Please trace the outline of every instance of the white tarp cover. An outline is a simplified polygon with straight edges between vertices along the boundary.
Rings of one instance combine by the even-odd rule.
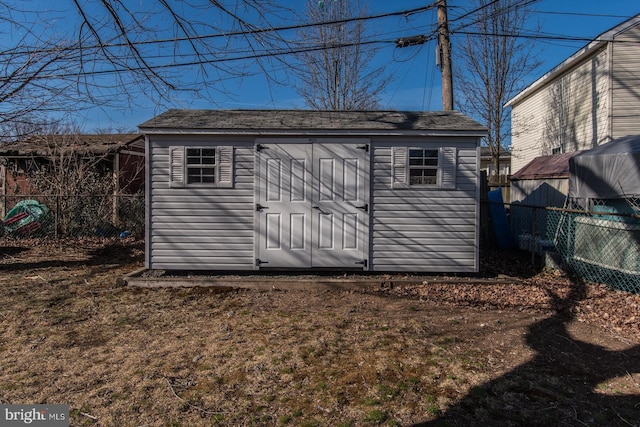
[[[596,199],[615,199],[636,196],[640,195],[640,135],[619,138],[590,150],[580,153],[569,160],[569,197],[573,198]]]

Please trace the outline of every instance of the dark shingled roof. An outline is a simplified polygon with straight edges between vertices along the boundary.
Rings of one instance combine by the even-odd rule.
[[[172,109],[139,125],[142,130],[150,131],[165,129],[227,131],[241,130],[246,131],[322,131],[326,130],[337,131],[341,130],[354,131],[408,131],[412,130],[427,131],[472,131],[478,133],[485,133],[487,128],[457,111],[427,112],[386,111],[323,111],[301,110],[190,110]]]
[[[47,135],[33,136],[23,141],[0,144],[0,156],[8,157],[17,156],[35,156],[46,157],[50,155],[52,147],[62,147],[66,150],[75,152],[79,154],[89,154],[100,155],[116,151],[120,148],[140,138],[144,138],[142,134],[63,134],[61,135]]]
[[[553,155],[536,157],[526,165],[510,177],[511,181],[533,179],[556,178],[569,178],[569,159],[570,159],[583,151],[573,152]]]

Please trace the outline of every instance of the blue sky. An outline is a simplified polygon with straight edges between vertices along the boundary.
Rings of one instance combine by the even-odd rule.
[[[246,65],[246,70],[255,72],[255,76],[235,79],[225,78],[223,92],[212,92],[208,100],[200,99],[192,94],[177,94],[171,101],[160,104],[152,100],[146,100],[121,108],[88,108],[76,116],[75,121],[88,131],[98,128],[127,128],[134,130],[138,124],[170,108],[289,109],[304,108],[304,103],[292,88],[287,72],[281,65],[270,71],[268,76],[250,64],[235,62],[230,67],[242,67]],[[430,35],[435,26],[436,14],[434,9],[409,18],[395,17],[375,21],[376,39],[390,41],[381,45],[375,61],[386,64],[393,78],[381,100],[381,107],[387,109],[412,110],[437,110],[441,108],[440,78],[438,68],[434,65],[435,42],[397,50],[392,42],[395,38],[423,34]],[[640,2],[632,0],[542,0],[535,3],[535,15],[545,35],[578,37],[590,40],[628,18],[640,12]],[[537,44],[543,64],[537,72],[530,76],[528,84],[539,77],[586,44],[586,41],[538,40]],[[431,1],[404,0],[400,2],[387,0],[369,0],[368,11],[370,15],[417,8],[429,5]],[[471,9],[471,2],[467,0],[449,0],[449,18],[453,20]],[[40,8],[50,8],[52,4],[48,0],[31,1]],[[63,13],[66,2],[56,3],[57,11],[50,16],[59,16]],[[282,0],[281,3],[297,8],[305,1]],[[456,49],[456,43],[462,42],[462,36],[452,35],[452,49]],[[287,17],[281,17],[277,25],[288,25]],[[455,31],[455,23],[450,28]],[[292,32],[288,37],[296,37]]]

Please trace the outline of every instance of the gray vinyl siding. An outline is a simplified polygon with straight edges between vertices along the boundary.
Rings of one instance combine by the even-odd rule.
[[[151,165],[150,208],[148,243],[150,269],[185,270],[245,270],[254,268],[254,188],[253,169],[254,155],[253,144],[240,141],[201,137],[179,137],[173,138],[152,136],[150,146]],[[235,166],[233,188],[209,188],[197,187],[171,188],[169,184],[169,147],[178,145],[203,147],[221,145],[233,145]]]
[[[371,220],[371,271],[475,272],[478,268],[477,232],[478,226],[477,184],[479,158],[476,141],[452,138],[448,140],[425,141],[420,143],[399,141],[389,144],[373,145],[372,176],[373,182]],[[391,145],[432,148],[443,147],[457,147],[456,189],[452,190],[419,188],[392,189],[391,181]]]
[[[375,137],[371,141],[369,260],[368,269],[373,271],[442,272],[474,272],[478,270],[478,191],[479,151],[477,137],[394,137]],[[151,135],[148,154],[150,163],[148,195],[147,268],[161,270],[255,270],[255,245],[258,240],[255,219],[254,138],[250,137],[224,140],[220,137],[183,135],[177,136]],[[215,146],[221,144],[234,146],[234,188],[170,187],[170,146]],[[412,187],[394,190],[391,181],[391,151],[394,146],[437,148],[456,148],[455,189]]]
[[[612,109],[613,139],[629,135],[640,134],[640,50],[637,45],[640,40],[640,25],[636,25],[616,36],[612,45]]]

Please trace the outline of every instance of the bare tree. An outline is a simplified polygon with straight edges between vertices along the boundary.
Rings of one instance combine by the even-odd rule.
[[[219,94],[229,95],[223,84],[225,79],[241,77],[250,72],[248,67],[257,64],[265,71],[271,68],[270,61],[278,61],[270,54],[276,45],[281,46],[282,40],[269,21],[281,7],[273,0],[243,0],[228,3],[211,0],[195,0],[177,3],[161,0],[145,2],[125,2],[121,0],[101,0],[89,3],[75,0],[37,4],[37,10],[27,9],[28,3],[13,0],[0,0],[0,124],[19,121],[26,115],[58,115],[96,105],[127,108],[140,103],[173,101],[176,94],[189,90],[196,97],[208,97],[211,101]],[[5,139],[11,139],[11,135],[1,135]]]
[[[455,63],[459,69],[456,76],[459,89],[458,93],[459,107],[464,112],[486,124],[488,129],[486,144],[490,150],[495,176],[500,174],[500,152],[506,148],[504,144],[508,140],[509,128],[509,112],[503,105],[521,90],[525,81],[524,77],[536,69],[541,64],[530,40],[517,38],[526,26],[531,24],[531,11],[528,6],[531,2],[520,0],[474,0],[475,12],[468,15],[474,19],[471,23],[453,31],[459,34],[465,34],[464,41],[454,48],[458,52]]]
[[[363,15],[365,10],[360,1],[336,0],[321,2],[309,0],[306,5],[306,15],[309,23],[327,23],[323,25],[303,28],[298,31],[298,39],[304,42],[308,50],[298,54],[300,65],[292,70],[298,77],[300,83],[295,86],[296,90],[309,107],[320,110],[363,110],[376,109],[379,104],[379,96],[390,81],[384,66],[372,67],[371,63],[377,51],[370,45],[366,44],[366,30],[364,22],[351,19]]]
[[[13,173],[22,175],[23,191],[27,194],[33,194],[50,207],[56,214],[56,230],[65,235],[91,232],[95,229],[100,229],[104,232],[108,231],[105,227],[122,226],[125,222],[130,229],[133,223],[141,228],[140,209],[133,210],[131,205],[144,200],[138,195],[126,194],[129,190],[121,184],[119,171],[115,169],[119,163],[113,159],[120,154],[105,149],[98,144],[90,144],[92,135],[81,135],[78,125],[55,123],[50,126],[47,133],[32,136],[21,143],[25,147],[23,156],[12,160],[16,165],[10,169]],[[136,180],[143,171],[144,162],[133,162],[129,164],[127,170],[127,180]],[[138,218],[132,221],[126,220],[133,213],[138,213]],[[18,183],[18,176],[14,175],[13,181]]]

